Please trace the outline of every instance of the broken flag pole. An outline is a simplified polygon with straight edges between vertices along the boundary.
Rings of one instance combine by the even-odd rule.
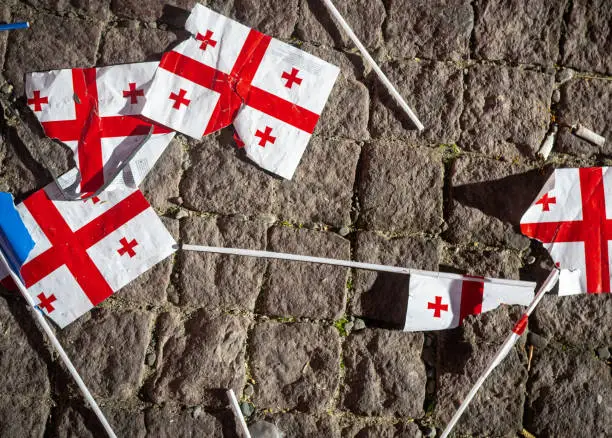
[[[450,433],[486,379],[493,371],[505,358],[527,327],[528,318],[544,296],[548,292],[556,285],[559,275],[559,270],[555,268],[551,272],[538,291],[533,300],[514,327],[485,370],[476,382],[467,395],[447,425],[440,438],[446,438]]]
[[[424,126],[394,86],[383,72],[357,37],[349,25],[330,0],[323,0],[323,2],[332,15],[357,47],[363,56],[370,65],[389,92],[415,125],[419,132],[424,130]]]

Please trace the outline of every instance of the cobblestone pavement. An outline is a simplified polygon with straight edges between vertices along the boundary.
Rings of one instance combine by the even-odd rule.
[[[612,9],[608,0],[342,0],[335,3],[427,126],[422,136],[415,132],[317,0],[211,0],[208,6],[340,66],[343,70],[293,182],[281,180],[255,167],[233,146],[229,130],[197,142],[178,135],[143,186],[147,196],[177,238],[185,242],[285,251],[354,260],[541,281],[551,263],[540,245],[520,236],[518,220],[554,167],[608,165],[612,162]],[[60,338],[120,436],[233,436],[235,432],[223,388],[234,388],[252,422],[262,418],[276,423],[289,437],[432,437],[445,423],[517,318],[520,308],[505,308],[469,320],[462,329],[433,333],[403,333],[395,328],[402,322],[408,278],[339,268],[180,252],[60,333]],[[0,188],[22,198],[51,180],[42,163],[49,160],[57,172],[72,166],[65,150],[44,137],[24,99],[24,72],[158,59],[164,50],[187,37],[182,27],[193,0],[3,0],[0,19],[31,21],[32,29],[0,34],[1,93]],[[459,437],[609,437],[612,430],[612,380],[609,349],[612,344],[612,297],[606,296],[546,297],[537,311],[524,340],[492,376],[457,428]],[[32,322],[21,301],[3,291],[0,298],[0,436],[103,436],[95,418],[84,405],[73,383]],[[580,121],[609,138],[601,149],[578,139],[561,127],[552,156],[545,162],[534,156],[554,120],[570,124]]]

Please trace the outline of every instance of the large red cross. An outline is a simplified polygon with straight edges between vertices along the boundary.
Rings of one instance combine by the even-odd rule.
[[[526,236],[540,240],[544,243],[563,242],[584,242],[584,250],[585,254],[587,293],[610,293],[610,271],[609,266],[608,243],[612,238],[612,220],[606,217],[606,202],[603,181],[602,168],[580,168],[579,176],[582,204],[582,220],[553,222],[526,223],[521,225],[521,230]]]
[[[148,134],[152,123],[138,116],[132,115],[100,116],[98,105],[98,95],[95,67],[86,69],[72,69],[72,76],[76,118],[72,120],[50,121],[41,122],[46,134],[61,141],[78,141],[78,152],[79,168],[81,175],[81,190],[85,192],[95,192],[104,184],[103,163],[101,138],[134,136]],[[153,134],[171,133],[173,130],[153,123]]]
[[[131,259],[133,257],[137,254],[136,253],[134,249],[138,244],[136,240],[137,239],[132,239],[132,240],[128,242],[128,240],[124,237],[125,238],[121,238],[119,242],[122,246],[122,247],[117,250],[117,251],[121,257],[122,256],[127,253]]]
[[[136,191],[76,231],[72,230],[44,190],[40,190],[22,201],[50,243],[49,248],[22,266],[21,271],[26,287],[33,285],[60,267],[65,265],[76,281],[94,306],[111,295],[113,291],[87,252],[89,248],[114,231],[118,229],[150,206],[140,191]]]
[[[48,104],[48,97],[40,97],[40,90],[34,90],[33,93],[33,97],[28,99],[27,101],[28,105],[34,105],[34,109],[33,109],[35,112],[42,111],[42,104]]]
[[[208,46],[209,45],[214,48],[217,44],[217,41],[212,39],[213,33],[211,30],[207,30],[205,34],[205,35],[198,33],[197,32],[196,39],[202,42],[201,46],[200,44],[200,49],[205,50]]]
[[[144,96],[144,90],[135,88],[137,87],[135,82],[131,82],[128,84],[129,90],[123,90],[123,97],[130,97],[130,103],[133,104],[137,104],[138,102],[138,96]]]
[[[285,87],[290,88],[292,88],[293,84],[301,85],[303,79],[298,77],[299,70],[293,67],[291,73],[283,72],[281,76],[282,78],[287,80]]]
[[[444,311],[448,311],[448,304],[442,304],[442,297],[440,296],[435,296],[435,302],[428,302],[427,305],[428,303],[427,309],[433,309],[434,311],[433,317],[436,318],[440,318],[441,316],[441,312]]]
[[[57,300],[54,294],[49,295],[51,296],[46,297],[43,291],[41,293],[37,295],[37,297],[40,301],[38,305],[37,306],[42,309],[43,309],[49,314],[55,310],[54,306],[51,304]]]
[[[275,143],[276,139],[277,138],[271,135],[272,131],[272,127],[266,126],[265,131],[263,132],[259,130],[256,131],[255,136],[260,137],[260,141],[258,142],[259,146],[265,147],[266,143],[269,142],[273,144]]]
[[[175,100],[175,104],[174,102],[173,107],[175,109],[180,109],[181,104],[183,104],[188,107],[191,101],[190,100],[185,98],[187,92],[183,89],[180,89],[178,94],[171,92],[169,99],[174,100]]]
[[[319,115],[262,89],[252,85],[252,81],[272,38],[252,29],[249,33],[232,69],[229,74],[206,65],[186,56],[174,51],[166,52],[162,58],[159,67],[173,73],[199,85],[217,92],[220,96],[209,121],[204,130],[203,135],[211,133],[231,124],[241,106],[245,104],[310,134],[314,131]]]

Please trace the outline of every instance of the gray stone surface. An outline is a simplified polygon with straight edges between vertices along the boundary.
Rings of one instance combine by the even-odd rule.
[[[474,3],[475,13],[477,18],[474,31],[475,53],[476,57],[489,60],[505,60],[513,63],[553,65],[557,61],[563,13],[566,4],[566,0],[532,0],[528,1],[516,0],[500,0],[494,1],[478,0]]]
[[[123,27],[111,29],[104,35],[101,52],[101,56],[99,62],[104,65],[150,61],[159,61],[163,52],[168,49],[171,44],[175,42],[177,38],[174,34],[157,29],[143,28],[131,28]]]
[[[153,0],[145,2],[138,0],[111,0],[111,11],[116,15],[120,17],[132,18],[146,22],[153,22],[158,20],[165,21],[175,21],[171,18],[178,16],[183,18],[183,25],[179,26],[182,28],[185,20],[190,10],[199,1],[195,0]]]
[[[44,436],[45,428],[50,412],[51,404],[49,399],[30,398],[15,394],[8,396],[4,394],[0,397],[0,436],[5,437],[19,437],[24,436],[41,438]]]
[[[289,261],[270,261],[267,271],[267,281],[264,286],[257,311],[266,315],[304,317],[316,319],[337,319],[344,313],[346,302],[346,285],[348,268]],[[314,231],[285,227],[274,227],[269,233],[268,250],[272,251],[332,258],[337,259],[350,259],[350,242],[334,233]]]
[[[184,251],[179,254],[180,278],[179,305],[189,307],[204,307],[208,308],[254,310],[256,300],[263,283],[263,279],[267,264],[266,260],[233,256]],[[266,245],[266,225],[258,222],[248,222],[239,219],[211,217],[207,218],[193,218],[185,219],[182,229],[182,235],[185,243],[264,250]]]
[[[290,38],[294,30],[298,17],[298,4],[299,0],[288,0],[284,1],[270,0],[235,0],[230,15],[242,24],[279,39],[286,39]],[[227,12],[227,5],[222,8],[218,8],[219,12],[223,13]]]
[[[177,314],[165,313],[160,316],[156,332],[158,356],[158,365],[146,385],[147,395],[156,403],[172,400],[189,405],[201,404],[215,407],[224,406],[226,402],[225,390],[231,388],[239,398],[245,382],[244,369],[244,357],[248,320],[242,317],[199,310],[183,318]]]
[[[224,435],[223,426],[222,422],[214,416],[197,408],[193,409],[185,409],[165,407],[160,409],[154,407],[145,411],[145,418],[147,437],[171,438],[180,437],[200,437],[221,438],[229,435]]]
[[[264,419],[276,425],[283,435],[288,438],[306,438],[318,435],[324,437],[335,438],[340,437],[340,428],[336,418],[328,415],[315,416],[301,413],[283,413],[269,416]]]
[[[328,409],[338,385],[338,372],[340,365],[340,340],[337,331],[332,327],[309,323],[286,323],[268,322],[256,325],[250,336],[250,366],[255,385],[254,403],[262,408],[285,409],[295,409],[305,412],[321,412]]]
[[[461,116],[462,135],[460,145],[467,150],[479,152],[496,157],[503,157],[509,160],[524,156],[533,157],[540,146],[548,129],[550,115],[549,111],[553,82],[553,76],[517,67],[500,67],[492,65],[475,65],[469,69],[466,81],[466,91],[463,112]]]
[[[38,9],[44,9],[56,12],[62,15],[87,15],[101,20],[108,18],[111,0],[26,0],[26,3]]]
[[[521,256],[516,251],[505,249],[486,249],[481,245],[475,244],[467,248],[453,248],[447,247],[443,253],[441,260],[440,270],[449,270],[449,268],[455,271],[470,275],[479,275],[500,278],[519,279],[519,270],[522,266]]]
[[[590,351],[582,352],[571,349],[548,348],[534,355],[526,414],[526,427],[530,432],[542,437],[565,436],[581,436],[586,432],[591,436],[599,438],[607,437],[612,429],[612,417],[609,410],[612,405],[612,378],[609,366],[595,358]]]
[[[78,402],[72,406],[65,404],[59,407],[55,415],[52,435],[59,438],[79,437],[80,438],[93,438],[106,435],[106,433],[94,414],[80,406]],[[101,406],[101,409],[117,436],[135,438],[144,438],[147,436],[143,412],[137,409],[132,409],[112,408],[109,406]]]
[[[176,206],[169,200],[179,196],[179,185],[182,174],[182,164],[184,156],[184,152],[183,145],[175,139],[170,142],[162,155],[141,185],[141,189],[149,202],[155,210],[163,212]]]
[[[567,128],[560,129],[555,147],[557,151],[574,155],[587,157],[598,154],[612,155],[612,116],[607,109],[612,98],[612,81],[600,79],[590,79],[578,77],[565,83],[561,88],[561,101],[559,107],[559,119],[570,126],[579,123],[608,139],[602,148],[573,135]]]
[[[370,130],[373,137],[407,137],[414,143],[423,144],[454,143],[458,142],[461,134],[460,127],[460,118],[463,107],[463,74],[460,66],[446,63],[420,60],[390,62],[381,66],[382,69],[426,128],[419,134],[413,124],[374,74],[370,74],[373,91],[370,124]]]
[[[343,429],[342,434],[342,438],[422,438],[422,435],[417,425],[413,423],[381,424],[375,424],[365,425],[362,423],[356,423]]]
[[[462,0],[456,1],[439,0],[435,1],[417,0],[389,0],[388,5],[388,16],[385,23],[385,36],[389,55],[398,58],[423,57],[427,59],[446,60],[458,60],[468,58],[470,34],[474,24],[474,13],[469,1]]]
[[[577,0],[572,2],[572,6],[567,25],[567,34],[563,48],[563,62],[569,66],[584,71],[590,71],[608,74],[612,74],[612,60],[610,56],[612,49],[612,39],[610,38],[612,11],[607,0]]]
[[[394,330],[367,329],[350,335],[344,347],[343,358],[346,368],[346,374],[342,396],[342,407],[359,415],[371,415],[409,417],[419,417],[423,412],[423,404],[425,396],[425,365],[420,359],[423,343],[423,335],[419,333],[405,333]]]
[[[97,309],[73,323],[60,333],[59,337],[72,361],[94,395],[107,398],[124,399],[135,396],[143,377],[145,352],[150,340],[150,333],[153,318],[151,314],[136,310],[116,311],[105,309]]]
[[[425,148],[416,148],[406,142],[396,141],[368,143],[364,148],[358,190],[361,211],[360,215],[361,221],[368,229],[400,232],[413,231],[436,231],[442,222],[442,203],[443,169],[441,154]]]

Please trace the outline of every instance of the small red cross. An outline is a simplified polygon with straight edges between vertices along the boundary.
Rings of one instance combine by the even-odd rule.
[[[42,111],[42,104],[48,104],[48,97],[40,97],[40,90],[37,90],[33,91],[33,96],[34,97],[27,100],[28,105],[34,105],[34,110],[35,112],[40,111]]]
[[[536,204],[540,204],[544,207],[542,207],[542,211],[550,211],[550,209],[549,205],[551,204],[555,204],[556,202],[556,197],[549,197],[547,192],[542,198],[535,203]]]
[[[48,314],[54,311],[55,309],[52,304],[55,300],[56,302],[56,298],[52,293],[49,297],[45,297],[44,292],[39,293],[37,297],[40,301],[40,302],[37,307],[44,309]]]
[[[266,125],[265,132],[263,132],[259,130],[256,131],[255,136],[261,137],[260,138],[260,140],[258,144],[263,147],[265,147],[266,143],[269,142],[273,144],[275,143],[276,137],[271,136],[272,128]]]
[[[123,246],[116,251],[121,255],[121,256],[127,253],[130,257],[130,258],[135,257],[136,253],[133,248],[137,246],[138,245],[137,241],[133,238],[129,243],[126,238],[121,238],[119,242],[119,243]]]
[[[289,88],[293,88],[292,87],[294,83],[298,85],[299,86],[302,82],[303,78],[298,78],[297,75],[299,72],[299,70],[293,67],[291,73],[283,72],[281,78],[287,80],[285,87]]]
[[[436,318],[440,318],[441,316],[441,311],[448,311],[448,304],[442,304],[442,297],[440,296],[435,296],[435,303],[429,302],[428,303],[428,309],[433,309],[434,311],[433,317]]]
[[[130,104],[134,104],[138,103],[138,96],[144,96],[144,91],[141,89],[136,89],[136,84],[135,82],[131,82],[127,85],[129,86],[129,90],[123,90],[123,97],[130,97]]]
[[[185,98],[186,92],[186,90],[180,88],[178,96],[176,93],[172,92],[169,97],[169,99],[171,99],[175,100],[175,104],[174,102],[173,107],[175,109],[180,109],[180,105],[183,104],[188,107],[191,101],[190,100]]]
[[[213,33],[211,30],[207,30],[205,34],[205,35],[198,33],[196,37],[197,40],[202,41],[202,43],[199,48],[205,51],[209,44],[211,47],[215,47],[217,45],[217,41],[216,41],[212,39]]]

